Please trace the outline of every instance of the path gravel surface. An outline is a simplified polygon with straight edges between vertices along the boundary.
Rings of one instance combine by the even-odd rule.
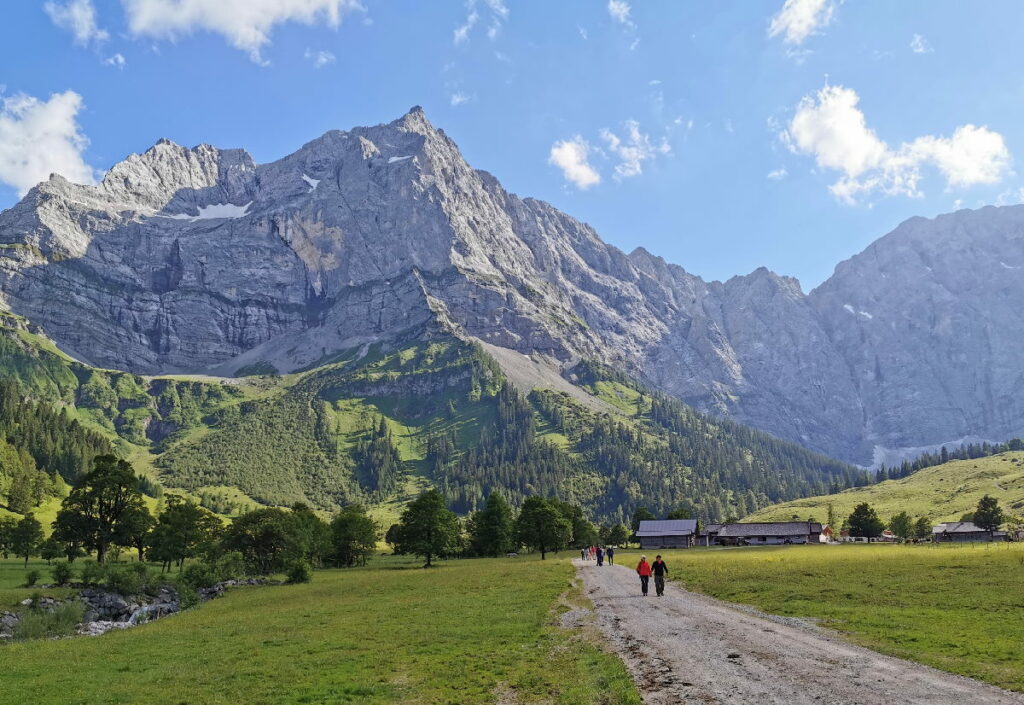
[[[664,597],[655,597],[652,584],[649,597],[641,597],[639,581],[632,569],[620,566],[597,567],[593,562],[576,560],[577,570],[596,609],[601,630],[626,663],[640,687],[645,703],[657,705],[681,703],[711,703],[777,705],[1024,705],[1024,696],[849,644],[837,633],[790,618],[776,618],[687,591],[669,582]]]

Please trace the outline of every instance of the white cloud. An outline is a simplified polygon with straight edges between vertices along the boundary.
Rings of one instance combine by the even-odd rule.
[[[119,53],[115,53],[115,54],[105,59],[103,62],[105,65],[112,66],[123,69],[126,64],[126,60],[124,56]]]
[[[550,151],[548,163],[559,167],[562,171],[565,179],[573,183],[582,191],[601,182],[600,174],[589,164],[589,155],[591,148],[588,142],[579,135],[577,135],[571,139],[558,141],[553,144]]]
[[[312,51],[311,49],[307,48],[304,53],[304,57],[312,62],[315,69],[319,69],[335,61],[336,59],[335,55],[331,52],[327,50]]]
[[[784,168],[780,168],[772,171],[767,174],[767,178],[771,180],[782,180],[788,176],[788,171]]]
[[[0,181],[14,187],[20,196],[53,173],[58,173],[73,182],[90,184],[95,182],[95,171],[83,160],[83,152],[88,144],[75,119],[83,104],[81,96],[72,91],[52,95],[46,102],[24,94],[0,98]]]
[[[634,26],[630,16],[631,12],[631,7],[629,3],[624,0],[609,0],[607,6],[607,11],[614,21],[629,27]]]
[[[489,22],[486,34],[491,41],[496,40],[502,28],[503,24],[509,15],[509,10],[503,0],[483,0],[489,11]],[[453,43],[458,46],[468,41],[473,28],[478,24],[481,18],[477,6],[477,0],[466,0],[467,15],[465,21],[453,31]]]
[[[109,33],[98,27],[95,8],[90,0],[70,0],[65,4],[51,1],[44,4],[44,10],[54,24],[61,28],[71,32],[76,43],[84,46],[94,42],[99,43],[109,38]]]
[[[831,23],[835,13],[835,5],[833,0],[786,0],[781,10],[772,18],[768,32],[770,38],[782,34],[785,43],[795,45],[801,44],[810,36]]]
[[[1010,172],[1011,158],[1002,136],[984,127],[968,124],[956,128],[952,137],[923,136],[893,149],[868,127],[864,114],[858,107],[859,97],[855,91],[841,86],[827,86],[802,100],[782,137],[792,151],[813,156],[820,167],[841,172],[841,178],[829,188],[839,199],[847,203],[855,203],[860,197],[877,191],[887,195],[921,196],[918,186],[923,166],[932,165],[945,177],[948,188],[997,183]]]
[[[450,103],[452,107],[456,107],[469,101],[471,97],[461,92],[456,92],[451,94],[450,99]]]
[[[580,35],[583,40],[587,40],[588,38],[588,34],[587,30],[583,27],[582,26],[578,26],[578,31]]]
[[[265,63],[260,52],[270,41],[270,35],[275,25],[287,22],[300,22],[312,25],[322,22],[331,27],[337,27],[345,14],[364,9],[358,0],[122,0],[131,34],[171,40],[198,30],[205,30],[223,35],[233,47],[246,51],[254,62]]]
[[[933,50],[929,42],[920,34],[914,34],[909,46],[914,54],[923,54],[932,52]]]
[[[672,149],[665,138],[656,146],[652,144],[648,134],[641,132],[639,124],[636,120],[628,120],[625,124],[626,131],[624,139],[607,129],[601,129],[601,136],[608,146],[609,151],[619,159],[619,163],[615,167],[615,179],[619,180],[642,174],[642,163],[653,158],[658,154],[668,154]]]

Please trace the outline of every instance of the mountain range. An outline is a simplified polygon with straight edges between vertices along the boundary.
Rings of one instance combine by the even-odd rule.
[[[493,175],[468,166],[454,142],[416,107],[393,123],[329,132],[275,163],[257,164],[247,152],[202,145],[189,149],[166,140],[113,166],[97,186],[76,185],[55,174],[0,215],[0,302],[31,334],[43,336],[81,365],[142,375],[200,375],[219,378],[271,373],[285,375],[389,351],[454,339],[478,345],[524,393],[541,386],[580,396],[574,375],[581,361],[593,362],[713,415],[734,420],[844,461],[865,465],[962,439],[1001,440],[1024,432],[1024,390],[1020,346],[1024,325],[1024,206],[965,210],[933,219],[913,218],[836,268],[834,275],[808,294],[797,280],[762,269],[724,282],[706,281],[640,248],[628,254],[604,242],[592,228],[546,203],[507,192]]]

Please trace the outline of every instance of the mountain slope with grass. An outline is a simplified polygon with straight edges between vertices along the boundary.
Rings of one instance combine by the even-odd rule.
[[[266,374],[240,378],[144,376],[89,367],[66,357],[15,318],[0,320],[0,342],[10,353],[0,360],[0,372],[32,403],[56,409],[126,458],[154,482],[189,493],[210,509],[229,514],[248,504],[289,505],[300,501],[327,512],[355,502],[373,507],[382,519],[393,518],[400,506],[428,486],[442,488],[454,509],[465,514],[481,507],[490,491],[502,491],[514,504],[533,494],[560,497],[584,506],[599,522],[625,522],[640,505],[662,515],[680,507],[711,521],[776,502],[868,481],[864,471],[730,421],[708,417],[597,362],[580,361],[567,374],[524,386],[522,373],[516,369],[517,385],[481,344],[436,334],[431,342],[412,341],[392,348],[379,344],[343,350],[311,369],[282,376]]]
[[[840,521],[849,515],[857,504],[868,502],[884,521],[903,510],[915,517],[925,516],[935,522],[958,520],[963,514],[974,511],[980,498],[987,494],[997,498],[1004,511],[1014,516],[1024,516],[1024,452],[1010,451],[986,457],[954,461],[922,469],[907,477],[843,491],[835,494],[810,497],[772,505],[750,514],[744,521],[776,521],[813,518],[823,522],[828,514],[828,506],[832,505],[835,515]]]

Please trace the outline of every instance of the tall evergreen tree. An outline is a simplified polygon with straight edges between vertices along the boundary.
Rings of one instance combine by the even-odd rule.
[[[35,554],[42,543],[44,538],[42,526],[32,513],[28,513],[15,525],[11,537],[11,545],[12,551],[16,556],[23,557],[26,568],[30,556]]]

